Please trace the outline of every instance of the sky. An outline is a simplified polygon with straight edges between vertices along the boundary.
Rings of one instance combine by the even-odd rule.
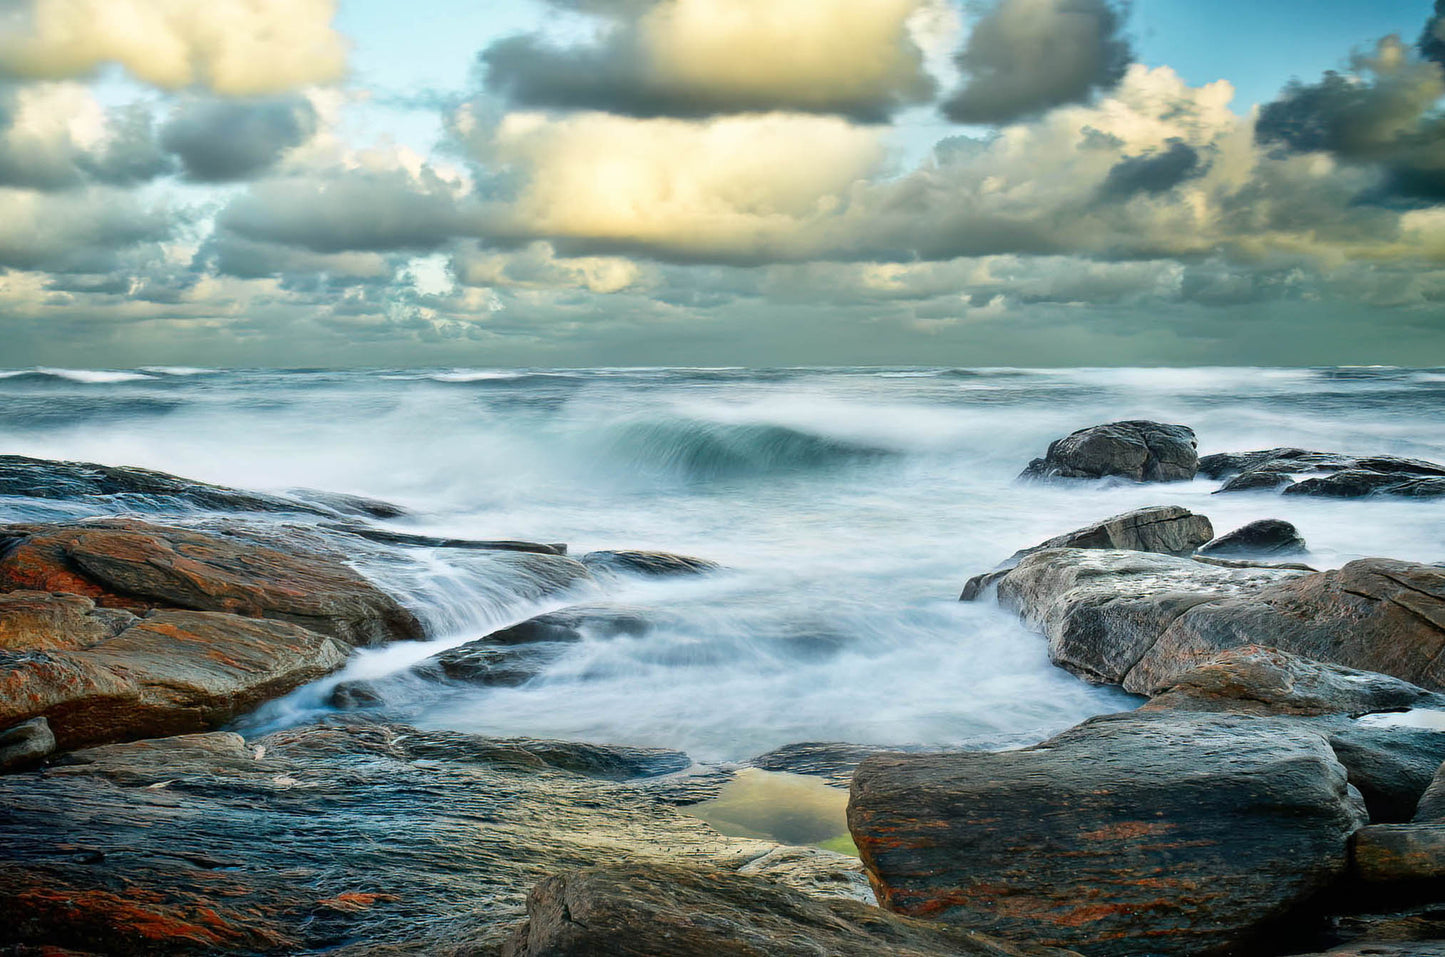
[[[0,367],[181,365],[310,367],[747,365],[1445,365],[1445,0],[1132,0],[424,0],[0,0]]]

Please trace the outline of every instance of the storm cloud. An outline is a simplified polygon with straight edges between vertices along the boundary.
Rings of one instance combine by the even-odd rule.
[[[1119,83],[1133,58],[1131,47],[1122,33],[1125,14],[1111,0],[1000,0],[976,21],[956,61],[965,78],[964,86],[942,104],[943,113],[952,121],[969,124],[1000,124],[1031,116],[1065,104],[1086,102],[1097,92],[1110,90]]]
[[[249,179],[273,167],[287,151],[308,141],[317,131],[318,117],[310,101],[297,95],[259,99],[195,99],[181,105],[161,130],[161,144],[180,159],[185,175],[193,181],[215,183]]]
[[[1199,152],[1179,139],[1172,139],[1164,150],[1124,158],[1110,170],[1101,190],[1102,195],[1109,198],[1128,198],[1140,193],[1160,193],[1165,192],[1202,173],[1203,165]]]

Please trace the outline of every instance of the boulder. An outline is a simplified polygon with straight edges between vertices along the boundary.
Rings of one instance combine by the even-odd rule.
[[[503,957],[794,957],[813,957],[824,954],[846,957],[996,957],[1059,954],[1057,950],[1018,946],[946,926],[893,916],[858,902],[838,900],[821,901],[766,881],[715,868],[638,865],[570,871],[542,881],[529,893],[526,920],[502,949]]]
[[[704,559],[655,551],[623,550],[603,550],[586,553],[581,558],[582,563],[592,570],[603,569],[647,576],[668,576],[705,574],[722,568],[718,563]]]
[[[1355,836],[1353,844],[1353,865],[1356,876],[1368,883],[1403,883],[1445,880],[1445,824],[1380,824],[1362,828]]]
[[[1278,490],[1295,484],[1295,480],[1285,472],[1262,469],[1242,473],[1231,478],[1212,494],[1258,490]]]
[[[239,538],[129,520],[114,519],[70,524],[0,526],[0,590],[24,589],[65,592],[92,598],[98,605],[141,613],[157,607],[219,612],[291,622],[357,646],[423,637],[421,625],[409,611],[353,570],[338,561],[300,548],[284,551]]]
[[[1325,476],[1299,481],[1284,489],[1284,494],[1339,498],[1357,498],[1382,494],[1402,497],[1427,498],[1445,496],[1445,477],[1430,475],[1405,475],[1401,473],[1384,473],[1361,469],[1350,469]]]
[[[47,947],[120,955],[284,952],[495,953],[525,915],[526,892],[543,876],[585,866],[756,868],[757,877],[792,885],[811,895],[852,896],[852,885],[835,874],[860,867],[856,860],[822,851],[770,864],[771,842],[730,838],[656,799],[632,781],[613,781],[623,767],[657,769],[633,752],[559,742],[526,744],[374,724],[333,724],[292,729],[251,741],[221,732],[111,745],[75,753],[43,772],[0,776],[0,889],[10,919],[0,922],[0,950]],[[589,773],[558,769],[562,763],[585,768]]]
[[[1426,790],[1418,803],[1413,818],[1414,822],[1421,823],[1445,824],[1445,763],[1443,763],[1433,776]]]
[[[1345,873],[1349,835],[1364,822],[1364,813],[1327,741],[1317,733],[1247,716],[1135,712],[1094,719],[1035,747],[1010,752],[877,756],[864,759],[853,779],[848,822],[881,904],[902,914],[940,919],[999,936],[1076,949],[1087,955],[1190,955],[1287,940],[1300,929],[1311,900]]]
[[[44,716],[27,720],[0,732],[0,772],[8,772],[28,767],[39,763],[56,751],[57,742]]]
[[[1275,519],[1265,519],[1252,522],[1212,540],[1198,548],[1199,554],[1215,556],[1266,556],[1299,554],[1307,550],[1305,541],[1294,525],[1286,521]]]
[[[1355,457],[1344,453],[1311,451],[1294,448],[1278,448],[1244,453],[1226,453],[1206,456],[1200,460],[1200,473],[1210,478],[1229,478],[1219,491],[1223,492],[1282,487],[1285,494],[1333,497],[1359,497],[1378,494],[1420,497],[1445,496],[1445,466],[1428,461],[1385,455]]]
[[[1042,543],[1016,552],[991,572],[969,579],[959,600],[975,601],[988,587],[1017,565],[1023,557],[1045,549],[1068,548],[1129,550],[1176,555],[1188,555],[1212,539],[1214,534],[1210,519],[1179,506],[1156,506],[1123,513],[1050,539]]]
[[[1021,478],[1079,478],[1092,479],[1117,476],[1140,482],[1188,481],[1194,477],[1198,468],[1197,441],[1194,432],[1186,426],[1136,420],[1119,422],[1082,429],[1052,443],[1044,458],[1032,461],[1022,474]]]

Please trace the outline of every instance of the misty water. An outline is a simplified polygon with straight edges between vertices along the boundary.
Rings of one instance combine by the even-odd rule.
[[[401,503],[412,512],[387,527],[448,537],[566,542],[572,554],[607,548],[661,549],[716,560],[724,572],[691,579],[619,579],[543,599],[514,555],[400,547],[388,561],[358,553],[356,566],[409,604],[430,627],[434,640],[359,653],[343,672],[266,706],[243,725],[256,731],[319,718],[337,681],[392,674],[427,656],[538,613],[581,601],[617,602],[658,610],[664,624],[641,636],[593,637],[573,645],[533,680],[514,688],[397,686],[384,714],[427,728],[681,748],[701,759],[740,759],[798,740],[995,747],[1035,741],[1093,714],[1132,706],[1134,699],[1086,684],[1049,665],[1042,639],[990,604],[958,603],[962,582],[1027,544],[1134,507],[1177,503],[1209,515],[1221,532],[1258,518],[1283,517],[1300,527],[1320,568],[1368,555],[1445,562],[1445,501],[1316,500],[1263,493],[1213,496],[1214,481],[1169,485],[1015,483],[1014,476],[1053,439],[1083,426],[1131,417],[1192,425],[1203,453],[1284,446],[1445,459],[1445,371],[1389,369],[935,370],[865,368],[817,370],[668,369],[359,371],[35,370],[0,373],[0,452],[155,468],[210,482],[275,491],[303,487],[364,494]],[[0,520],[20,521],[98,514],[93,506],[0,497]],[[314,517],[247,516],[250,521],[305,523]]]

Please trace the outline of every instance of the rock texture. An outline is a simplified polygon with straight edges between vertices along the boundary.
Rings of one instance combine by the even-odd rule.
[[[1428,461],[1384,455],[1358,457],[1341,453],[1311,451],[1293,448],[1278,448],[1244,453],[1223,453],[1203,457],[1199,463],[1199,473],[1211,478],[1228,478],[1219,492],[1230,492],[1281,487],[1285,494],[1351,498],[1379,494],[1413,497],[1433,497],[1445,495],[1445,466]]]
[[[56,750],[57,743],[46,718],[40,717],[27,720],[0,732],[0,772],[8,772],[28,767],[41,762]]]
[[[1197,442],[1194,432],[1186,426],[1165,424],[1149,421],[1124,421],[1082,429],[1052,443],[1044,458],[1033,460],[1020,476],[1026,478],[1073,478],[1092,479],[1117,476],[1140,482],[1188,481],[1194,477],[1198,467]]]
[[[855,775],[849,809],[849,825],[882,904],[903,914],[938,918],[987,933],[1077,949],[1087,955],[1192,955],[1290,938],[1302,908],[1346,871],[1348,838],[1365,818],[1328,743],[1318,734],[1248,717],[1165,713],[1116,715],[1092,720],[1036,747],[1013,752],[880,756],[866,758]]]
[[[582,556],[581,562],[592,570],[603,569],[650,576],[668,576],[705,574],[722,568],[718,563],[704,559],[655,551],[625,550],[604,550],[590,552]]]
[[[1354,871],[1359,878],[1370,883],[1403,883],[1445,880],[1445,824],[1380,824],[1363,828],[1355,835],[1353,851]]]
[[[699,866],[736,871],[751,865],[757,876],[791,884],[815,896],[852,895],[852,884],[838,877],[858,862],[822,850],[776,859],[774,844],[722,837],[706,825],[649,797],[635,782],[607,780],[636,759],[623,752],[604,760],[562,743],[520,745],[470,736],[375,725],[301,727],[248,743],[232,733],[212,733],[107,746],[71,755],[70,764],[0,778],[0,897],[8,903],[7,920],[0,922],[0,947],[47,947],[120,955],[207,953],[494,954],[522,918],[526,891],[550,874],[587,866]],[[603,770],[602,778],[563,769],[564,765]]]
[[[414,616],[356,572],[337,561],[303,549],[284,551],[235,537],[119,519],[68,524],[0,526],[0,590],[24,589],[65,592],[93,599],[98,605],[141,613],[158,607],[220,612],[290,622],[358,646],[422,637],[422,628]]]
[[[1268,645],[1312,659],[1394,676],[1435,691],[1445,684],[1445,568],[1383,559],[1362,559],[1337,570],[1312,574],[1274,568],[1228,568],[1145,553],[1062,549],[1031,554],[998,582],[999,601],[1047,635],[1052,661],[1089,679],[1147,695],[1220,651],[1246,644]]]
[[[1308,550],[1305,541],[1293,524],[1276,518],[1255,521],[1207,542],[1198,548],[1199,554],[1223,557],[1238,556],[1248,557],[1302,554]]]
[[[626,866],[572,871],[545,880],[532,891],[527,902],[528,919],[502,949],[504,957],[776,957],[816,957],[822,953],[842,957],[1041,957],[1062,951],[1023,947],[946,926],[897,917],[852,901],[821,901],[772,883],[715,868]]]
[[[1209,519],[1179,506],[1156,506],[1123,513],[1082,528],[1057,536],[1037,545],[1016,552],[991,572],[969,579],[959,600],[975,601],[988,586],[996,582],[1026,556],[1046,549],[1065,548],[1131,550],[1176,555],[1188,555],[1212,539],[1215,532]]]

